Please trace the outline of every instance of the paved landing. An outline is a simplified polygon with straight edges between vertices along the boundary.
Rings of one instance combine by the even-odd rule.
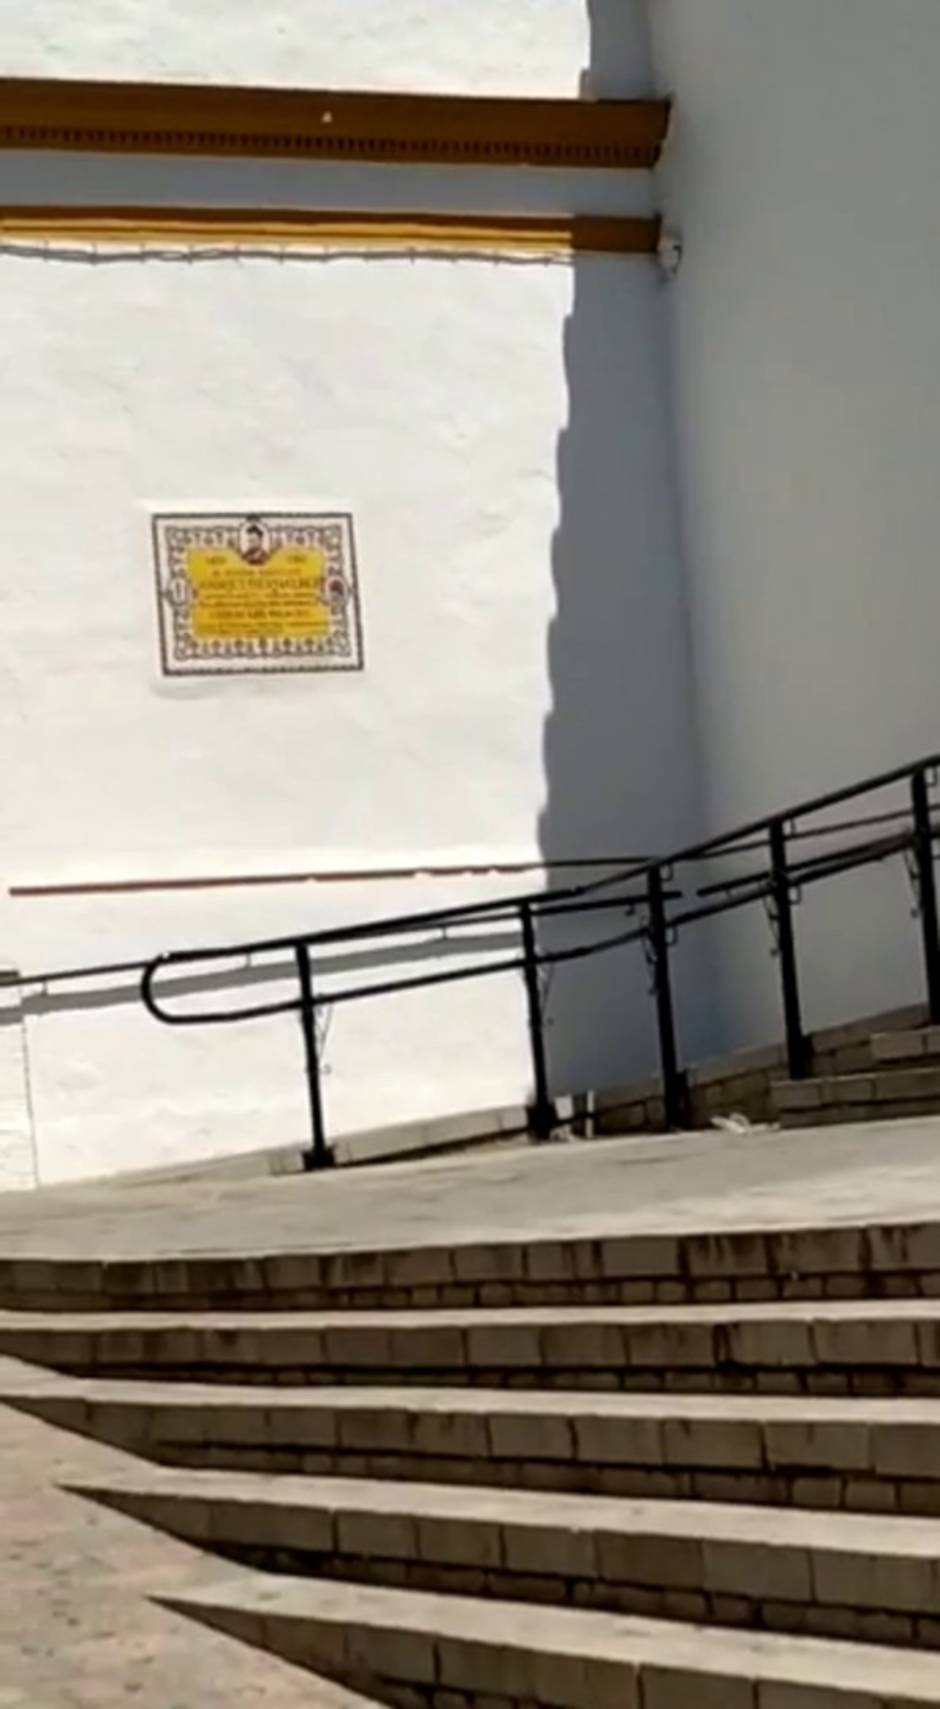
[[[2,1517],[0,1624],[0,1707],[8,1709],[186,1709],[376,1709],[361,1698],[192,1622],[155,1603],[156,1596],[199,1594],[219,1580],[220,1562],[63,1490],[63,1484],[128,1474],[134,1463],[121,1454],[0,1406],[0,1510]],[[0,1380],[13,1389],[30,1376],[12,1362],[0,1359]],[[240,1575],[240,1568],[222,1569],[223,1576]]]
[[[442,1159],[341,1170],[326,1176],[145,1181],[76,1186],[0,1196],[0,1256],[108,1258],[396,1247],[533,1234],[552,1235],[798,1226],[940,1217],[940,1117],[891,1124],[732,1135],[713,1132],[536,1147],[513,1145]]]

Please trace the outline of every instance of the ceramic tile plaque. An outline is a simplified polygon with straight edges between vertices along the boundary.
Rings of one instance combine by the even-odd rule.
[[[162,671],[167,677],[361,670],[363,665],[362,633],[352,516],[347,514],[252,512],[232,513],[157,514],[152,518]]]

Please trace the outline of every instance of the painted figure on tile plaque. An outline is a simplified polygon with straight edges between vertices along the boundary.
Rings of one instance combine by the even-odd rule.
[[[363,666],[361,623],[352,519],[349,514],[156,514],[153,524],[162,670],[170,676],[358,670]]]

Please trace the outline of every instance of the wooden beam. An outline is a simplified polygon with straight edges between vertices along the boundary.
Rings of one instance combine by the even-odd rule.
[[[658,161],[669,123],[670,103],[660,100],[604,101],[244,88],[187,84],[97,82],[0,78],[0,148],[15,149],[466,164],[649,169]]]
[[[0,205],[0,241],[160,246],[173,245],[260,247],[284,245],[330,249],[361,248],[487,252],[654,254],[661,230],[659,219],[638,217],[476,215],[235,209],[179,209],[155,207],[43,207]]]

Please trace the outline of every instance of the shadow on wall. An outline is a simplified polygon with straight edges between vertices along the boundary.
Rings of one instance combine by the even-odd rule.
[[[686,615],[682,580],[668,389],[664,285],[652,261],[583,256],[574,263],[573,296],[564,349],[570,415],[558,447],[559,520],[553,546],[556,613],[547,644],[552,703],[544,734],[546,800],[539,827],[544,859],[643,855],[673,848],[701,833],[694,747]],[[638,946],[557,968],[550,982],[547,1006],[551,1073],[555,1094],[612,1084],[657,1066],[656,1042],[642,947]],[[641,95],[652,91],[652,74],[645,10],[636,0],[590,0],[591,57],[583,88],[586,96]],[[677,984],[684,1047],[698,1055],[709,1053],[717,1039],[713,1003],[702,1002],[702,945],[691,942],[680,951]],[[622,916],[601,914],[565,926],[569,943],[629,929]],[[563,947],[557,925],[544,947]]]

